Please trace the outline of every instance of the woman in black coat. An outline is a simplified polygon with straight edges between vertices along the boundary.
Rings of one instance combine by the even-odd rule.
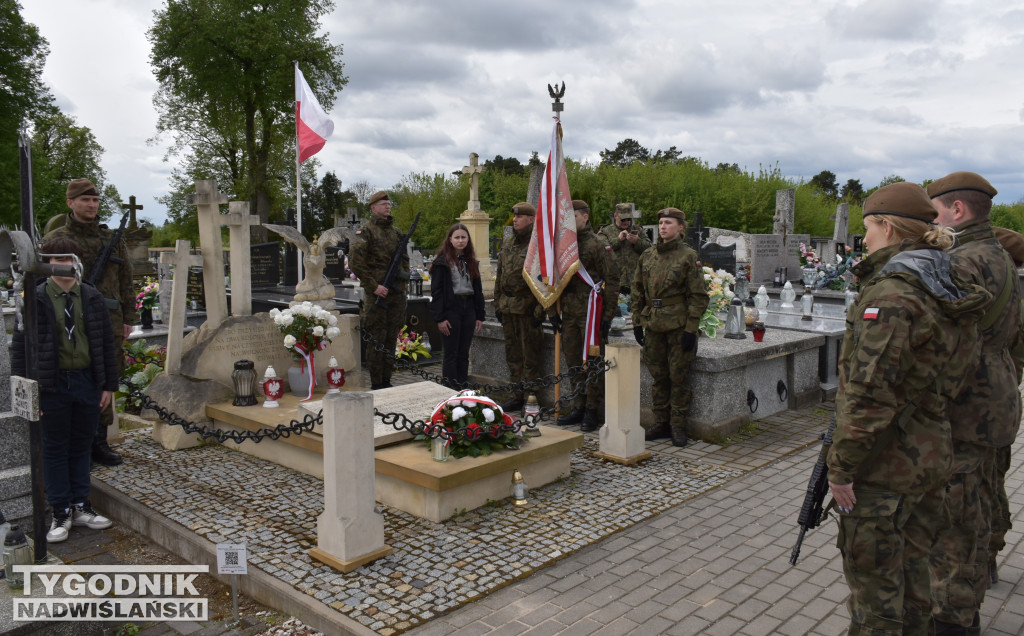
[[[463,388],[468,378],[469,351],[474,333],[480,333],[485,313],[479,266],[467,227],[459,222],[450,227],[443,244],[431,265],[431,312],[443,339],[443,353],[442,374],[447,385],[453,388]]]

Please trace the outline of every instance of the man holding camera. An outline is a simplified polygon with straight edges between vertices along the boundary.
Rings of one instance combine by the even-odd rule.
[[[630,287],[639,257],[648,248],[653,246],[646,234],[634,221],[634,203],[620,203],[615,206],[613,216],[613,222],[602,227],[598,232],[612,248],[612,252],[620,273],[620,284],[619,293],[629,296],[630,292]]]

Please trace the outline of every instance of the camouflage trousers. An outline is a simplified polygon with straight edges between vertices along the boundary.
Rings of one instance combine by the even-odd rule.
[[[697,351],[684,352],[682,340],[685,332],[681,329],[659,333],[646,329],[645,334],[645,344],[643,350],[643,359],[653,379],[652,390],[652,409],[656,423],[668,423],[675,426],[684,426],[691,399],[690,367],[696,356]]]
[[[543,326],[535,324],[532,314],[511,314],[506,313],[503,317],[503,326],[506,360],[509,370],[510,382],[515,383],[535,380],[541,377],[541,354],[544,341]],[[524,394],[520,393],[513,397],[526,398]]]
[[[989,510],[983,495],[985,478],[984,472],[991,467],[994,449],[961,441],[954,441],[954,473],[947,485],[940,528],[931,556],[933,601],[933,616],[938,620],[967,627],[972,625],[974,615],[980,609],[988,583],[988,549],[991,524]]]
[[[925,635],[929,633],[931,602],[928,556],[933,542],[942,504],[942,490],[938,489],[924,495],[903,495],[895,493],[860,491],[855,488],[856,504],[852,513],[840,515],[837,543],[842,555],[844,574],[851,592],[848,604],[851,619],[850,636]]]
[[[1011,466],[1011,446],[995,448],[992,467],[993,501],[991,513],[991,528],[988,559],[990,563],[994,564],[998,554],[1006,545],[1005,536],[1012,526],[1009,502],[1006,494],[1005,477]]]
[[[584,298],[582,305],[582,312],[572,311],[569,307],[579,307],[579,302],[574,305],[563,302],[562,325],[562,341],[563,353],[566,364],[569,368],[583,365],[583,350],[586,325],[586,303]],[[602,420],[604,416],[604,375],[595,382],[587,385],[586,391],[573,400],[572,407],[583,407],[597,411]],[[580,375],[575,379],[572,391],[581,383],[585,381],[585,375]],[[606,340],[601,340],[600,356],[604,356]],[[595,360],[595,356],[590,355],[587,360]]]
[[[374,302],[376,296],[368,295],[362,300],[361,319],[361,327],[377,342],[384,346],[385,352],[378,352],[372,343],[366,343],[365,356],[365,365],[370,375],[372,385],[378,385],[390,381],[395,362],[395,350],[398,334],[405,323],[407,315],[407,300],[405,295],[394,293],[388,295],[386,308],[380,308]]]

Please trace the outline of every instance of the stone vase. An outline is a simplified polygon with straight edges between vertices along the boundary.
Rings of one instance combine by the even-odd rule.
[[[802,281],[805,287],[809,288],[813,286],[817,276],[817,272],[816,268],[812,267],[802,267]]]
[[[141,325],[143,330],[149,330],[153,329],[153,314],[152,309],[143,309],[141,312]]]
[[[294,396],[305,398],[309,395],[310,384],[312,381],[312,376],[310,372],[310,367],[301,359],[294,360],[288,370],[288,375],[289,385]]]

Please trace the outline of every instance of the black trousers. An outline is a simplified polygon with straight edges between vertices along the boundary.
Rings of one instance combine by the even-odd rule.
[[[444,351],[442,366],[442,375],[452,388],[461,388],[461,384],[468,380],[469,352],[475,329],[476,317],[472,295],[456,296],[455,306],[445,314],[445,319],[451,324],[450,335],[442,337]]]

